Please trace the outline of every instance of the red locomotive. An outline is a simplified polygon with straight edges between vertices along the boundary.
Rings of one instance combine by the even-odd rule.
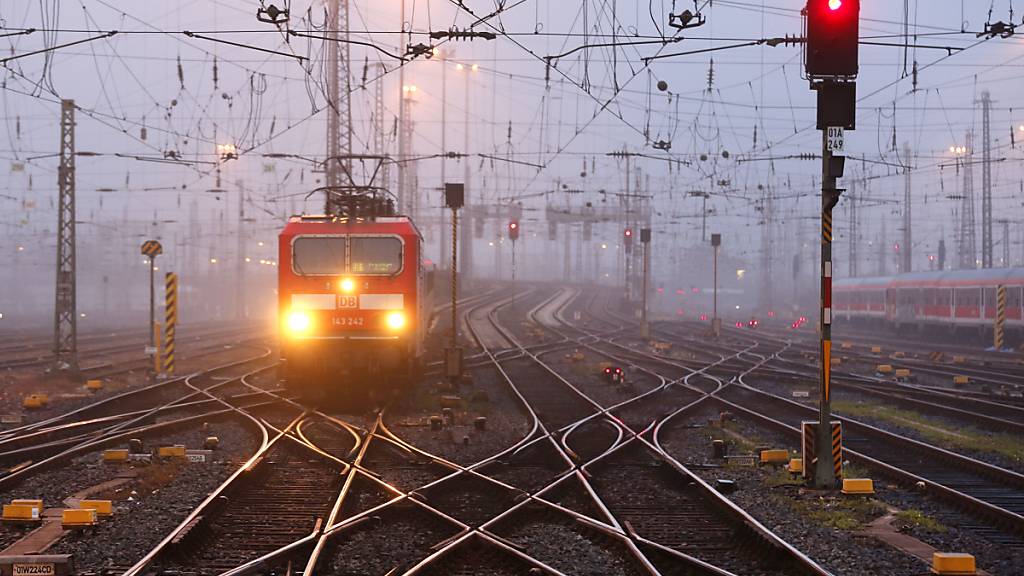
[[[848,279],[836,282],[834,286],[834,315],[845,319],[869,321],[886,325],[897,330],[913,329],[920,331],[942,327],[950,331],[968,329],[985,331],[992,327],[997,312],[997,288],[1002,285],[1006,290],[1005,316],[1007,329],[1019,330],[1024,327],[1022,290],[1024,286],[1024,268],[998,268],[996,269],[919,272],[886,277]]]
[[[429,303],[425,291],[421,235],[409,217],[389,214],[385,216],[350,217],[344,216],[292,216],[279,236],[279,301],[281,374],[288,388],[313,401],[359,398],[397,387],[415,375],[423,353]]]

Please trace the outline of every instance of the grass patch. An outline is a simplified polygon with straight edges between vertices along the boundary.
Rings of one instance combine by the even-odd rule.
[[[917,527],[930,532],[936,532],[943,533],[949,530],[937,520],[916,509],[910,509],[908,510],[902,510],[896,513],[896,517],[902,524]]]
[[[785,466],[779,466],[771,473],[766,475],[764,479],[765,485],[772,488],[784,486],[800,486],[804,485],[804,481],[800,475],[794,475],[787,470]]]
[[[859,530],[873,520],[887,512],[887,508],[885,504],[877,500],[866,498],[850,498],[836,497],[822,498],[818,497],[792,501],[792,508],[797,516],[807,518],[816,523],[839,530],[850,531]]]
[[[951,430],[935,424],[926,416],[918,412],[871,403],[837,400],[832,403],[833,410],[849,416],[858,416],[876,418],[906,428],[912,429],[929,442],[954,450],[971,450],[998,454],[1019,462],[1024,462],[1024,444],[1019,437],[1000,433],[990,433],[967,426]]]

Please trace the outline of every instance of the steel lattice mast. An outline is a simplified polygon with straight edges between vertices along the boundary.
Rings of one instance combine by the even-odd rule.
[[[349,0],[328,0],[329,37],[328,56],[328,116],[327,157],[325,162],[326,182],[328,189],[325,205],[325,213],[332,214],[337,212],[332,201],[339,189],[351,185],[351,164],[349,157],[352,151],[351,73],[350,68],[349,29]]]
[[[74,374],[78,373],[77,344],[76,279],[75,186],[75,104],[73,100],[61,100],[60,164],[58,171],[58,190],[57,259],[54,328],[54,352],[56,367],[66,368]]]

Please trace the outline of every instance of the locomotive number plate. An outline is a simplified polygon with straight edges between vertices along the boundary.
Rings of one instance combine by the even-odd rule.
[[[337,326],[348,327],[360,327],[364,326],[364,317],[334,317],[333,320],[333,325]]]
[[[337,305],[339,309],[351,309],[358,308],[358,296],[339,296]]]

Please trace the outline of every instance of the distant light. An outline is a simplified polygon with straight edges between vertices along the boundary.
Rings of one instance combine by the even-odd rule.
[[[249,257],[245,257],[245,262],[247,262],[247,263],[251,262],[251,258]]]
[[[474,71],[478,71],[479,69],[479,65],[477,64],[473,64],[471,68],[473,72]],[[1024,131],[1024,125],[1022,125],[1022,131]]]
[[[493,247],[495,242],[491,241],[489,242],[489,246]]]
[[[435,48],[432,49],[432,55],[434,56],[438,56],[440,53],[439,49],[435,47]]]
[[[1019,130],[1022,132],[1024,132],[1024,124],[1022,124],[1019,126]]]
[[[3,318],[3,313],[0,313],[0,320],[4,319]]]
[[[842,7],[843,2],[841,1],[843,0],[829,0],[828,5],[829,9],[833,11],[837,10]]]
[[[17,251],[22,252],[20,251],[24,251],[24,246],[19,245],[18,247],[17,245]]]
[[[601,246],[602,249],[607,249],[607,245],[606,243],[602,243]]]
[[[464,65],[460,63],[456,65],[456,69],[460,71],[464,70]]]
[[[741,305],[736,305],[735,308],[736,310],[740,310],[741,309]]]
[[[216,258],[210,258],[209,262],[212,264],[216,264],[218,261],[218,259]]]
[[[259,241],[257,245],[261,247],[264,246],[264,242],[263,241]]]
[[[80,317],[83,318],[87,317],[86,316],[86,313],[82,312],[84,313],[80,313]]]
[[[742,280],[745,276],[745,269],[738,269],[737,268],[736,273],[737,280]]]
[[[159,271],[159,267],[158,266],[154,266],[154,271]]]

